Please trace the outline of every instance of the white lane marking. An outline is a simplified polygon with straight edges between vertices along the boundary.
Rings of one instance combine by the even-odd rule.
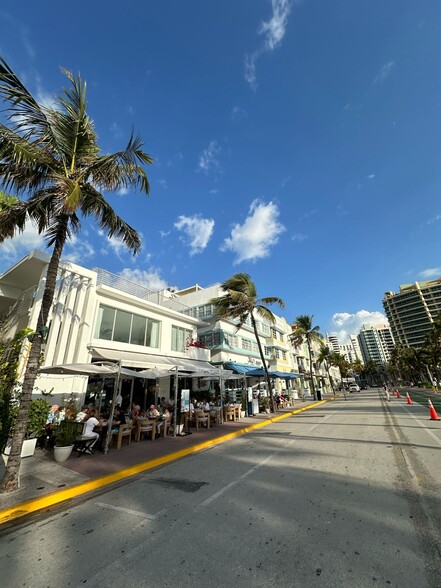
[[[219,497],[226,492],[238,484],[243,480],[276,456],[282,450],[278,450],[260,462],[256,464],[251,468],[234,480],[209,497],[199,505],[202,506],[206,506],[210,504]],[[321,422],[313,426],[307,430],[312,431],[321,424],[327,419],[334,415],[338,411],[334,411],[327,416],[322,418]],[[292,439],[285,444],[284,448],[293,443],[294,443],[295,439]]]
[[[337,410],[336,410],[332,412],[325,417],[322,417],[322,418],[321,422],[317,423],[307,430],[309,431],[313,431],[316,428],[320,426],[323,422],[335,414],[336,414]]]
[[[94,504],[100,507],[118,511],[123,512],[127,514],[131,514],[140,517],[151,520],[157,520],[157,518],[166,512],[166,509],[163,509],[154,515],[140,511],[137,511],[130,509],[118,506],[105,503],[98,502]]]
[[[429,435],[440,445],[441,445],[441,439],[436,436],[431,430],[427,429],[426,424],[422,421],[421,421],[414,415],[413,415],[407,407],[407,405],[403,406],[404,410],[423,428],[424,428],[425,432]]]
[[[258,463],[234,480],[222,488],[217,492],[208,498],[199,505],[201,506],[206,506],[212,502],[230,489],[236,485],[270,460],[276,456],[279,451],[277,451]]]

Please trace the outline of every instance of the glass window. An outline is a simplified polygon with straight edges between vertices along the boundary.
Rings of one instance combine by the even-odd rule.
[[[172,351],[178,351],[182,352],[186,350],[187,342],[192,341],[192,331],[181,327],[172,326]]]
[[[158,348],[159,346],[159,340],[160,332],[159,334],[160,326],[160,322],[148,318],[147,323],[147,328],[146,341],[145,345],[149,347]]]
[[[113,332],[113,328],[115,316],[115,309],[103,306],[100,306],[99,311],[98,318],[95,335],[98,338],[106,340],[112,340]]]
[[[130,334],[131,326],[132,314],[124,311],[117,310],[115,324],[114,329],[113,340],[126,343],[130,343]]]
[[[130,342],[133,344],[145,346],[146,324],[146,318],[137,315],[133,315],[132,324],[132,328]]]

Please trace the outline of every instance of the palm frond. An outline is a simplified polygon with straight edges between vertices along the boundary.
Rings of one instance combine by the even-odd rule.
[[[83,188],[80,209],[84,216],[94,215],[97,220],[101,229],[106,232],[110,239],[114,236],[121,241],[136,255],[141,248],[141,241],[138,232],[129,225],[118,216],[100,193],[91,186],[87,184],[87,188]]]
[[[117,152],[113,154],[97,157],[95,161],[90,164],[85,171],[85,176],[91,179],[94,184],[112,191],[120,189],[122,187],[138,187],[143,192],[148,194],[150,188],[148,178],[145,170],[140,166],[143,164],[151,165],[155,162],[150,156],[141,149],[143,144],[139,136],[134,137],[132,134],[125,150]]]
[[[10,105],[6,111],[11,122],[13,130],[27,138],[32,134],[35,140],[39,142],[46,142],[50,134],[50,130],[46,116],[45,110],[35,99],[10,68],[4,59],[0,57],[0,97]]]
[[[281,298],[277,297],[265,297],[260,300],[260,302],[264,304],[268,304],[272,305],[273,304],[277,304],[281,309],[285,308],[285,304],[284,302]]]
[[[15,192],[21,192],[24,190],[34,190],[40,188],[47,183],[48,179],[57,163],[53,158],[48,150],[41,148],[0,123],[0,176],[5,186],[13,188]]]
[[[14,237],[17,232],[23,232],[25,228],[28,215],[25,202],[19,202],[14,205],[3,208],[0,212],[0,243],[6,239]]]
[[[255,307],[258,314],[263,318],[267,320],[271,323],[273,324],[276,320],[275,316],[271,311],[271,310],[262,305],[258,305]]]

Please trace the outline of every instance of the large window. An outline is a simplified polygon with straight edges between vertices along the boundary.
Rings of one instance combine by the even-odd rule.
[[[95,332],[95,337],[101,339],[133,344],[156,348],[159,348],[159,340],[160,322],[152,319],[120,310],[105,306],[100,306]]]
[[[192,338],[192,331],[181,327],[172,326],[172,338],[171,347],[172,351],[176,351],[181,352],[185,351],[186,349],[187,342],[190,342]]]
[[[206,348],[210,349],[216,346],[222,345],[221,344],[221,336],[222,334],[220,330],[201,335],[199,335],[199,341],[204,344]]]

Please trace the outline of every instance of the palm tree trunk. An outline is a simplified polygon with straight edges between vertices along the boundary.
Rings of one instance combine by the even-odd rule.
[[[39,333],[39,329],[46,326],[54,295],[56,284],[58,268],[65,239],[63,239],[55,245],[48,267],[42,303],[37,323],[36,334],[31,344],[20,396],[20,403],[11,443],[11,449],[4,475],[0,488],[0,493],[11,492],[18,489],[22,445],[26,435],[33,390],[39,367],[42,345],[42,338]]]
[[[328,362],[326,360],[325,362],[325,366],[327,373],[329,382],[330,382],[331,387],[333,394],[334,395],[335,395],[335,391],[333,383],[330,375]]]
[[[307,341],[309,355],[310,365],[310,376],[311,384],[313,395],[314,400],[316,400],[315,383],[314,385],[313,374],[313,368],[312,355],[311,344],[308,338]]]
[[[258,335],[256,323],[253,315],[250,315],[253,328],[261,359],[265,373],[270,397],[271,412],[275,413],[276,411],[275,404],[272,389],[272,387],[267,367],[259,336]]]

